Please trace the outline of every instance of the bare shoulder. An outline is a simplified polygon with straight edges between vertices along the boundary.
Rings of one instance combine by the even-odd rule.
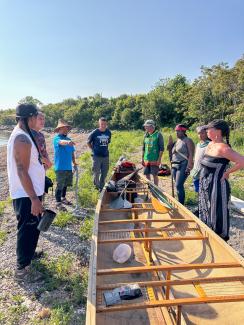
[[[16,136],[14,143],[15,145],[18,144],[29,144],[30,146],[31,142],[28,136],[23,134],[20,134]]]
[[[233,152],[233,149],[228,145],[224,143],[220,143],[216,144],[218,145],[219,152],[222,154],[225,154],[227,151],[227,153],[229,152]]]

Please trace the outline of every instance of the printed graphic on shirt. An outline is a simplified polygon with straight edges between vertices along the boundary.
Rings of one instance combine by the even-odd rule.
[[[96,137],[98,138],[100,142],[100,146],[108,146],[109,140],[109,136],[105,135],[101,135]]]

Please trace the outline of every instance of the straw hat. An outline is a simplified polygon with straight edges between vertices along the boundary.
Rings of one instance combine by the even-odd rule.
[[[70,125],[62,119],[60,119],[58,120],[58,124],[57,126],[54,130],[54,132],[58,132],[60,128],[65,127],[67,127],[70,131],[72,127],[70,126],[72,125]]]
[[[131,247],[127,244],[120,244],[114,249],[113,256],[113,260],[118,263],[122,264],[126,262],[130,259],[132,252],[132,251]]]

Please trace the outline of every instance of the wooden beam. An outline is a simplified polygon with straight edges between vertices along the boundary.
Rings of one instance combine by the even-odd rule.
[[[141,212],[151,211],[155,211],[155,209],[153,208],[142,208],[144,207],[139,208],[135,208],[131,207],[133,208],[123,208],[119,209],[107,208],[103,208],[102,207],[101,212],[134,212],[132,211],[138,212],[143,211]],[[159,214],[158,211],[157,213]]]
[[[177,233],[178,229],[180,231],[199,231],[199,228],[195,228],[185,227],[181,229],[179,228],[167,228],[163,227],[155,228],[149,227],[151,228],[136,228],[134,229],[128,228],[112,230],[107,230],[99,231],[99,234],[108,233],[113,233],[130,232],[136,233],[151,232],[158,232],[163,230],[164,231],[176,231]]]
[[[132,273],[141,273],[157,271],[167,271],[172,270],[170,271],[179,270],[185,270],[206,269],[228,268],[235,268],[239,267],[243,268],[241,264],[236,262],[225,262],[221,263],[211,263],[201,264],[203,263],[197,264],[185,264],[163,265],[144,266],[136,267],[130,267],[110,269],[101,269],[97,271],[97,275],[106,275]]]
[[[174,286],[178,286],[190,284],[205,283],[235,282],[244,281],[244,276],[232,276],[226,277],[218,276],[220,277],[204,278],[193,278],[189,279],[169,280],[145,281],[136,282],[137,284],[142,287],[150,286],[153,287],[164,287],[168,285]],[[113,289],[126,285],[130,284],[134,284],[135,282],[122,282],[121,283],[111,284],[101,285],[97,286],[97,290],[106,290]]]
[[[201,235],[203,236],[188,236],[170,237],[156,237],[130,238],[111,239],[101,240],[103,239],[98,239],[98,243],[101,244],[121,243],[129,242],[133,242],[160,241],[173,241],[192,240],[203,240],[208,239],[208,237]]]
[[[123,223],[131,223],[148,222],[154,222],[179,223],[188,223],[188,222],[192,223],[196,223],[197,222],[192,219],[169,219],[171,218],[165,219],[160,219],[157,218],[153,219],[135,219],[137,220],[129,219],[123,219],[115,220],[101,221],[100,220],[99,225],[116,224]]]
[[[193,284],[206,283],[218,283],[235,282],[244,281],[244,276],[229,276],[225,277],[221,277],[199,278],[182,279],[172,280],[165,280],[147,281],[135,282],[140,286],[144,286],[161,287],[169,285],[174,286],[186,285],[190,284],[195,285]],[[134,282],[128,283],[129,282],[125,283],[121,283],[111,284],[101,285],[97,286],[97,290],[107,290],[130,284],[134,284]]]
[[[192,305],[199,304],[220,303],[235,302],[244,301],[244,295],[236,295],[232,296],[228,295],[226,296],[215,296],[199,298],[181,298],[165,300],[145,301],[141,303],[121,304],[121,305],[106,307],[99,307],[95,310],[98,312],[113,312],[118,311],[120,312],[130,310],[142,309],[160,307],[170,307],[175,306]]]

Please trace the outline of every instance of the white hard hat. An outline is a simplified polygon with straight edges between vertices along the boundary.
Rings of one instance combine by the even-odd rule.
[[[132,251],[131,247],[127,244],[120,244],[114,249],[113,256],[113,260],[116,262],[121,264],[126,262],[130,259]]]

